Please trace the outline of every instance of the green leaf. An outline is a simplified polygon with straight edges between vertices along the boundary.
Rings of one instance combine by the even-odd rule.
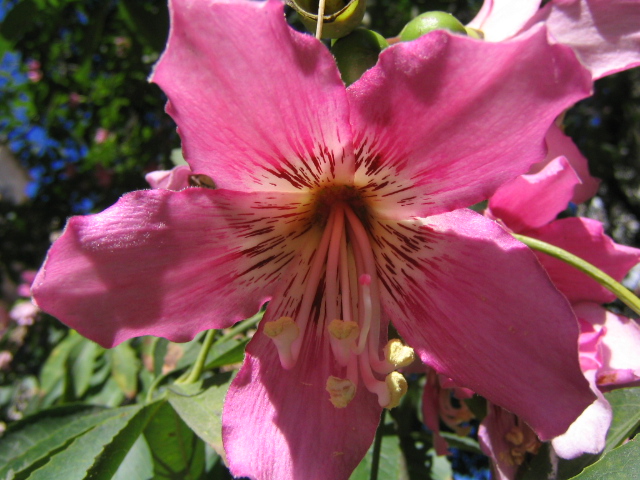
[[[120,414],[118,411],[83,405],[69,405],[45,410],[11,425],[4,437],[0,441],[0,478],[4,478],[10,470],[18,473],[43,460],[63,447],[71,440],[99,424]]]
[[[606,444],[604,452],[607,452],[619,445],[626,439],[630,437],[640,425],[640,387],[631,387],[612,391],[605,394],[605,396],[613,408],[613,419],[608,432]]]
[[[640,441],[635,439],[605,454],[599,461],[588,467],[581,473],[573,478],[577,480],[637,480],[640,476]]]
[[[158,408],[159,404],[153,404],[146,406],[136,405],[109,410],[115,414],[82,435],[75,437],[67,446],[52,457],[49,462],[36,470],[29,476],[27,480],[49,480],[53,479],[80,480],[87,478],[94,480],[107,480],[113,476],[149,419]]]
[[[140,368],[140,363],[135,352],[128,342],[124,342],[119,345],[110,351],[112,360],[112,377],[118,385],[127,398],[131,399],[136,396],[138,380],[137,376]]]
[[[432,460],[430,475],[432,480],[453,480],[453,472],[451,464],[445,455],[438,456],[433,449],[427,452]]]
[[[88,403],[110,407],[116,407],[122,404],[125,399],[124,393],[113,378],[109,377],[100,391],[94,395],[88,397],[84,400]]]
[[[249,340],[250,339],[244,339],[242,340],[232,340],[224,342],[220,344],[215,344],[207,358],[205,369],[208,370],[222,366],[229,365],[242,362],[244,358],[245,348]]]
[[[76,331],[70,331],[69,335],[55,347],[45,362],[40,374],[41,395],[45,396],[53,391],[61,382],[63,385],[63,390],[66,383],[67,362],[73,348],[80,343],[83,339]]]
[[[147,405],[142,408],[106,446],[86,476],[92,480],[110,480],[116,473],[129,453],[136,443],[141,437],[143,431],[161,410],[166,403],[165,401],[159,401]],[[147,459],[151,462],[150,455]]]
[[[222,442],[221,429],[221,418],[224,400],[227,391],[232,380],[231,372],[226,372],[207,379],[203,383],[204,391],[193,394],[184,388],[174,384],[169,390],[168,400],[185,423],[201,438],[206,442],[215,446],[221,446]]]
[[[153,348],[153,362],[154,374],[156,377],[162,375],[162,371],[164,364],[165,357],[167,353],[169,341],[164,338],[158,337],[154,339]]]
[[[149,447],[144,436],[139,436],[127,454],[112,480],[149,480],[153,478],[153,461]]]
[[[154,478],[163,479],[199,480],[204,471],[205,461],[204,444],[182,420],[170,404],[165,403],[149,423],[144,434],[151,451],[154,462]]]
[[[384,435],[382,439],[380,454],[380,459],[378,473],[378,478],[386,480],[408,480],[409,476],[407,470],[406,462],[398,441],[397,435]],[[372,446],[367,454],[351,475],[350,480],[369,480],[372,462],[372,454],[373,448]]]
[[[92,377],[96,364],[96,359],[102,349],[99,345],[88,339],[84,339],[78,346],[79,348],[73,349],[79,351],[73,360],[71,371],[73,382],[73,387],[76,398],[81,398],[88,389],[91,383]]]

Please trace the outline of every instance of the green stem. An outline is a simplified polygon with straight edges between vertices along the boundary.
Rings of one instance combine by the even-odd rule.
[[[175,383],[178,384],[187,385],[196,383],[199,379],[201,374],[207,357],[215,336],[216,330],[212,329],[207,331],[201,349],[195,362],[190,372],[186,378],[182,379],[178,379]]]
[[[381,415],[380,422],[377,429],[373,446],[371,467],[370,476],[370,480],[378,480],[378,475],[380,458],[382,438],[382,433],[384,426],[386,411],[384,408]]]
[[[640,315],[640,299],[629,290],[604,272],[593,265],[563,249],[540,240],[518,234],[512,233],[515,238],[531,248],[542,252],[565,262],[573,266],[584,273],[588,275],[613,293],[624,303],[635,312]]]
[[[265,311],[261,311],[251,317],[238,323],[234,326],[225,334],[221,337],[214,343],[220,344],[232,338],[237,335],[246,331],[257,324],[259,320],[263,317]]]

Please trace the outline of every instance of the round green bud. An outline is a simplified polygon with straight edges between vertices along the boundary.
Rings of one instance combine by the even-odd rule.
[[[388,46],[386,39],[376,32],[362,28],[357,28],[348,35],[334,41],[331,48],[332,53],[335,58],[343,81],[348,86],[360,78],[364,72],[376,64],[381,51]]]
[[[446,29],[454,33],[466,34],[467,32],[463,24],[450,14],[439,11],[426,12],[418,16],[405,25],[399,36],[401,41],[408,41],[413,40],[434,30]]]

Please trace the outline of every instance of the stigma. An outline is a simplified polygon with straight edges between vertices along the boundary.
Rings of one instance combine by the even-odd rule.
[[[363,209],[362,204],[351,187],[332,187],[318,195],[319,200],[316,211],[323,232],[305,279],[302,298],[296,309],[295,317],[283,317],[265,324],[263,331],[274,343],[283,369],[291,369],[296,365],[309,324],[312,308],[320,312],[317,325],[313,327],[318,340],[327,339],[338,375],[330,375],[325,382],[329,400],[335,408],[346,408],[356,395],[359,387],[377,395],[379,406],[390,409],[396,407],[408,389],[406,379],[397,370],[410,364],[414,359],[414,351],[397,339],[393,339],[383,346],[379,343],[386,335],[382,330],[379,284],[371,241],[361,218]],[[322,292],[322,305],[318,306],[318,292]]]

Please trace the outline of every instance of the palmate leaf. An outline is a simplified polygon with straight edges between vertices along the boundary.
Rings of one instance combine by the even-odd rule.
[[[177,385],[173,385],[170,389],[168,398],[170,403],[181,418],[204,441],[214,446],[222,446],[221,418],[224,399],[232,379],[231,373],[222,373],[207,379],[202,383],[203,390],[196,393],[190,391]]]
[[[640,476],[640,441],[635,439],[605,454],[600,460],[586,468],[583,472],[573,478],[573,480],[637,480]]]
[[[151,451],[153,461],[154,479],[169,479],[196,480],[201,478],[205,467],[205,455],[204,444],[184,422],[169,403],[164,403],[145,428],[144,435]]]
[[[151,452],[144,436],[140,435],[125,457],[112,480],[149,480],[153,478],[153,462]]]
[[[0,478],[8,477],[8,472],[12,471],[16,474],[48,456],[62,447],[74,438],[113,416],[114,412],[103,408],[84,405],[70,405],[43,411],[12,424],[0,441]]]
[[[605,396],[613,408],[614,416],[608,432],[606,444],[604,452],[607,452],[619,445],[626,439],[630,437],[633,433],[640,425],[640,387],[634,387],[615,390],[605,394]]]
[[[129,342],[124,342],[116,347],[108,351],[111,357],[112,377],[121,389],[127,398],[131,399],[136,395],[138,387],[138,373],[140,369],[140,362],[134,349],[130,346]]]
[[[27,478],[31,480],[48,480],[52,479],[81,480],[88,478],[95,480],[107,480],[112,478],[150,420],[164,402],[157,402],[146,406],[137,405],[110,410],[112,415],[83,434],[75,437],[62,450],[55,452],[48,462],[35,470],[27,477],[20,477],[16,476],[16,480],[20,478]]]

